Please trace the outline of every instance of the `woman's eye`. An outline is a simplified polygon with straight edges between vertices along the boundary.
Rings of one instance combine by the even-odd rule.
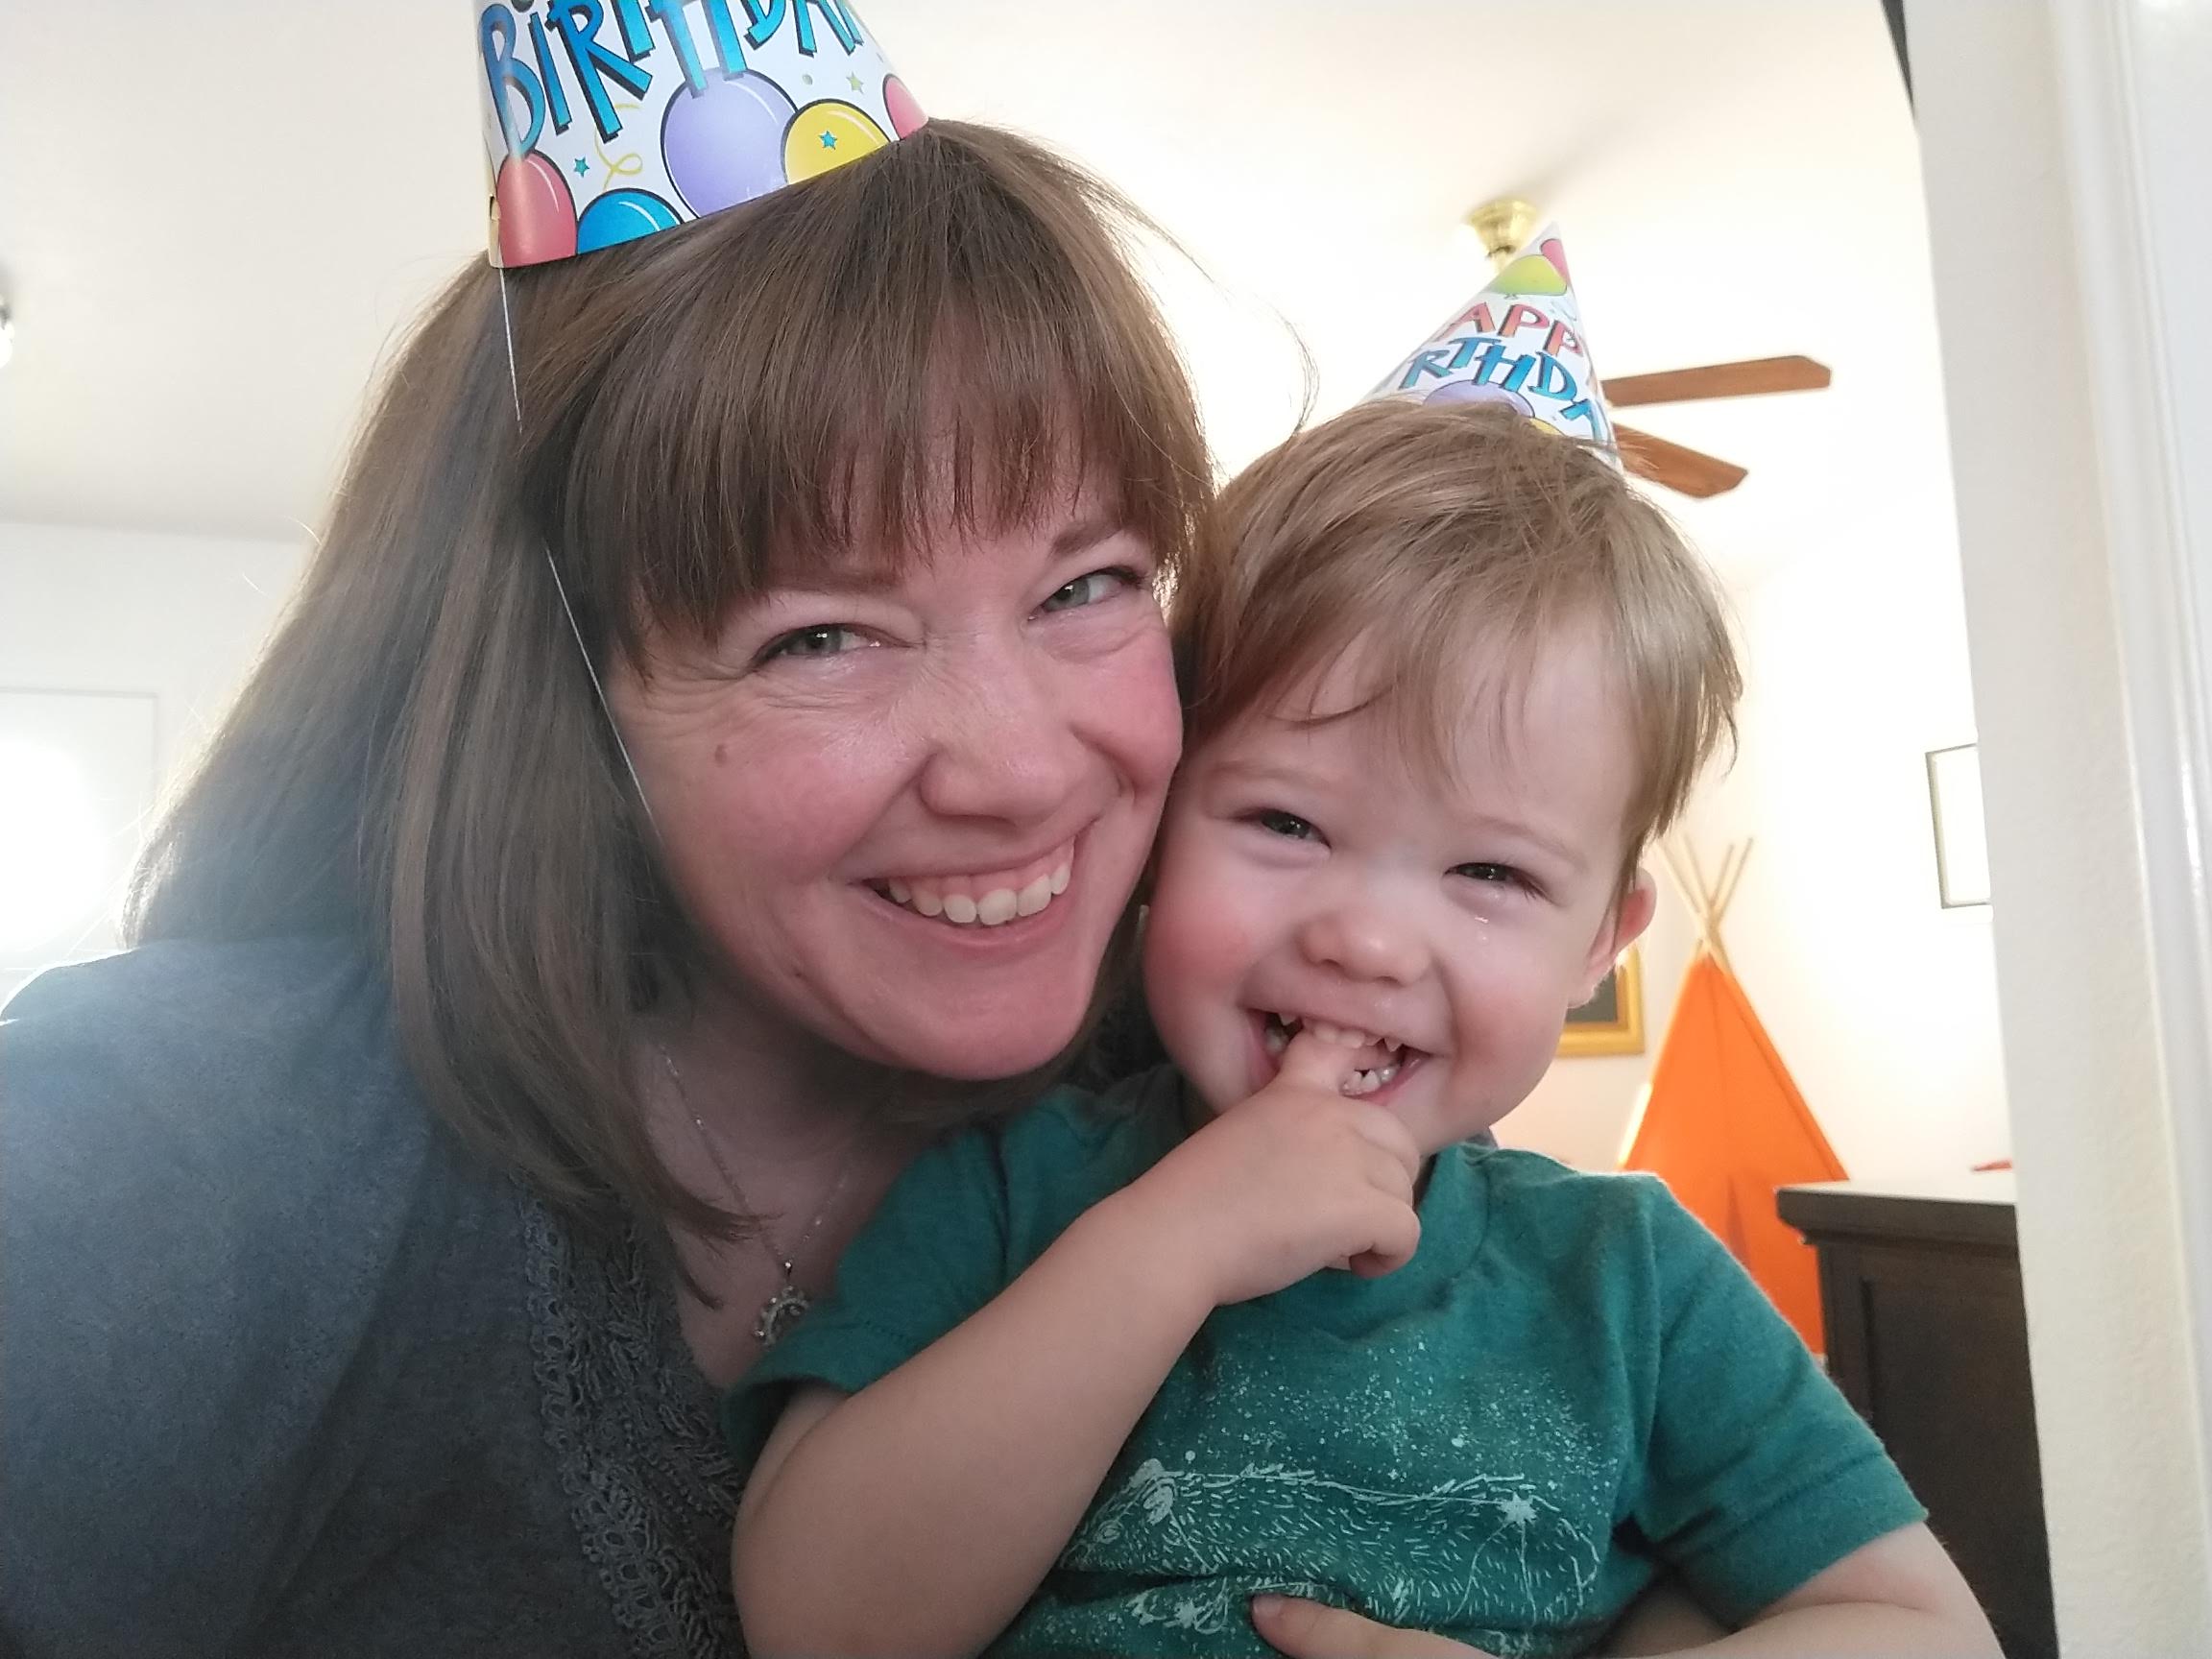
[[[1136,585],[1137,577],[1133,571],[1118,567],[1090,572],[1061,587],[1046,600],[1040,609],[1046,613],[1075,610],[1095,604]]]
[[[869,642],[857,629],[844,624],[822,624],[791,631],[774,641],[760,654],[763,661],[783,658],[825,658],[865,647]]]
[[[1252,813],[1250,821],[1270,833],[1291,839],[1318,841],[1321,837],[1314,826],[1291,813],[1278,809],[1267,808]]]

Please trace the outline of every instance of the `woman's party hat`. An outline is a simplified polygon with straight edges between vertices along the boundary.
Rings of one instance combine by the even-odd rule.
[[[542,263],[652,234],[757,198],[861,157],[915,132],[926,118],[843,0],[492,0],[478,11],[476,30],[488,153],[493,173],[491,256],[501,267]]]
[[[1435,402],[1492,402],[1510,407],[1544,428],[1592,443],[1619,465],[1618,447],[1587,346],[1561,240],[1556,227],[1549,227],[1503,267],[1485,288],[1371,393],[1368,397]]]

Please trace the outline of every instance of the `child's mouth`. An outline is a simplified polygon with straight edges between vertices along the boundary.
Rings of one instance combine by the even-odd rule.
[[[1429,1056],[1425,1052],[1386,1034],[1381,1035],[1269,1011],[1260,1012],[1262,1046],[1270,1060],[1279,1061],[1292,1038],[1300,1029],[1309,1029],[1323,1040],[1355,1051],[1351,1056],[1353,1070],[1339,1087],[1347,1096],[1365,1097],[1384,1090]]]

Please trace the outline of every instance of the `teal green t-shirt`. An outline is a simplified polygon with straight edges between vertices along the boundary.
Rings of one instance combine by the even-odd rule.
[[[1873,1435],[1724,1247],[1648,1176],[1581,1174],[1534,1154],[1459,1145],[1438,1155],[1419,1205],[1423,1238],[1413,1262],[1378,1281],[1325,1271],[1271,1296],[1215,1310],[1169,1373],[1046,1580],[993,1654],[1269,1654],[1248,1622],[1248,1599],[1266,1590],[1313,1596],[1395,1625],[1450,1635],[1504,1657],[1584,1651],[1666,1564],[1714,1612],[1738,1623],[1863,1544],[1925,1516]],[[958,1325],[1018,1276],[1088,1207],[1144,1173],[1185,1135],[1178,1075],[1162,1068],[1099,1097],[1063,1089],[1005,1127],[963,1135],[919,1159],[842,1262],[837,1294],[759,1362],[726,1406],[725,1424],[741,1457],[755,1455],[790,1383],[812,1380],[856,1393]]]

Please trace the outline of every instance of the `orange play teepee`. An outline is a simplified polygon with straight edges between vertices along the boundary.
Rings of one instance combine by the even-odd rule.
[[[1697,922],[1698,937],[1659,1056],[1622,1158],[1622,1167],[1659,1174],[1681,1202],[1719,1237],[1816,1354],[1824,1348],[1815,1252],[1776,1214],[1775,1192],[1781,1185],[1844,1178],[1844,1172],[1731,970],[1719,931],[1750,853],[1750,842],[1725,852],[1717,878],[1708,884],[1694,852],[1665,849],[1668,866]]]

